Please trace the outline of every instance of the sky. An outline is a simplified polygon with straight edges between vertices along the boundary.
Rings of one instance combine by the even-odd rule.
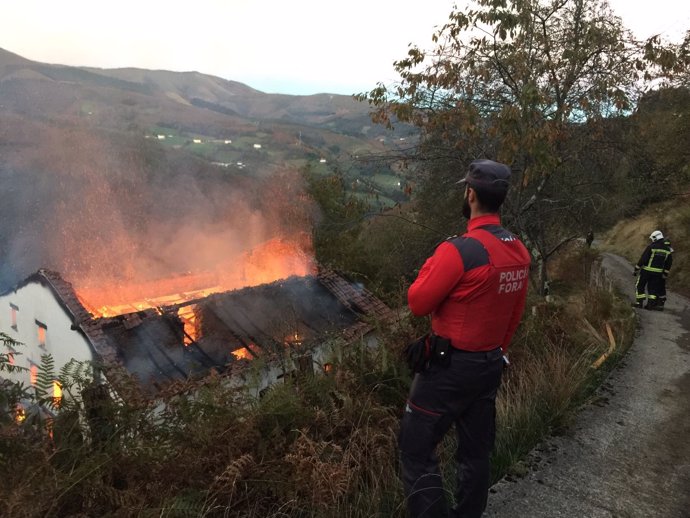
[[[0,0],[0,47],[35,61],[58,64],[107,68],[132,67],[181,71],[197,71],[241,82],[268,93],[310,94],[327,92],[347,95],[371,90],[379,81],[388,84],[396,80],[392,62],[405,57],[410,42],[424,48],[432,47],[431,37],[436,27],[444,24],[454,4],[465,5],[465,0],[198,0],[190,3],[158,0],[119,0],[115,2],[101,2],[93,0]],[[680,41],[685,30],[690,29],[690,0],[608,0],[614,11],[640,39],[660,32],[672,41]]]

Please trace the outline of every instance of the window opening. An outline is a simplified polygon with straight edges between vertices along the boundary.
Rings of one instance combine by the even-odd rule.
[[[11,328],[16,331],[17,331],[17,314],[19,309],[18,306],[14,305],[15,304],[10,303],[10,312]]]
[[[43,323],[37,320],[35,322],[37,326],[37,330],[38,342],[39,347],[45,348],[46,344],[47,326]]]

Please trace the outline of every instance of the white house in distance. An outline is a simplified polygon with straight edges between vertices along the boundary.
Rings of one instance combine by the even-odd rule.
[[[255,357],[263,357],[265,361],[257,389],[262,390],[298,369],[307,373],[327,368],[328,351],[324,347],[333,336],[349,343],[360,339],[370,346],[375,344],[375,328],[370,321],[392,322],[396,316],[388,307],[360,285],[349,281],[334,272],[321,269],[316,273],[301,277],[295,276],[268,284],[213,294],[200,299],[186,300],[173,304],[107,317],[95,317],[84,308],[72,286],[56,272],[41,269],[10,290],[0,294],[0,331],[23,344],[15,348],[14,364],[29,370],[1,375],[34,386],[42,355],[51,354],[57,372],[71,360],[99,362],[106,366],[121,366],[138,379],[146,392],[152,395],[161,387],[172,381],[205,375],[211,370],[228,375],[239,385],[245,384],[244,376],[253,374],[246,368]],[[282,361],[286,351],[293,353],[298,365],[289,365]],[[61,397],[60,386],[55,382],[53,398]]]
[[[82,361],[94,359],[94,349],[83,331],[72,326],[77,317],[64,302],[64,297],[70,295],[61,293],[67,285],[58,277],[51,280],[51,275],[43,270],[30,276],[9,291],[0,294],[0,331],[22,344],[9,351],[11,360],[15,365],[29,369],[23,372],[3,373],[7,378],[22,382],[27,386],[36,384],[36,378],[42,355],[51,354],[57,369],[74,359]],[[61,397],[60,387],[55,384],[53,397]]]

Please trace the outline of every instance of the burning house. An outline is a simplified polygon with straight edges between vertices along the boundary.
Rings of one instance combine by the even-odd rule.
[[[95,305],[88,290],[77,290],[57,273],[43,268],[0,296],[0,331],[23,344],[14,360],[17,365],[28,367],[28,371],[11,375],[28,384],[35,384],[36,370],[44,353],[52,355],[57,370],[72,359],[97,361],[122,366],[140,381],[144,389],[150,394],[171,381],[203,376],[213,369],[242,385],[247,366],[258,357],[262,359],[257,389],[261,390],[297,369],[310,371],[326,368],[327,354],[324,345],[330,342],[348,343],[358,339],[372,340],[373,322],[390,322],[393,317],[392,311],[364,288],[335,273],[322,269],[266,283],[227,290],[215,284],[215,278],[203,275],[181,275],[156,284],[158,293],[124,302],[118,292],[103,293],[99,303],[106,299],[119,300],[119,304]],[[151,291],[153,286],[140,286],[138,290]]]
[[[316,209],[304,190],[303,178],[291,170],[262,175],[229,175],[214,168],[198,170],[191,165],[167,167],[160,154],[157,168],[151,169],[147,157],[127,154],[125,163],[100,140],[93,149],[111,160],[90,159],[81,167],[67,167],[58,174],[30,175],[6,172],[2,180],[17,190],[6,207],[7,231],[0,270],[0,332],[21,343],[12,360],[29,371],[10,374],[28,385],[34,385],[43,354],[51,354],[57,371],[72,359],[119,365],[137,377],[150,394],[168,382],[219,371],[240,383],[248,365],[263,365],[258,385],[267,386],[294,367],[285,363],[286,352],[299,357],[300,368],[309,369],[325,361],[320,345],[335,337],[346,340],[365,335],[372,329],[366,322],[390,319],[390,311],[365,290],[335,274],[319,270],[314,264],[311,235]],[[84,142],[80,142],[75,160],[85,160]]]

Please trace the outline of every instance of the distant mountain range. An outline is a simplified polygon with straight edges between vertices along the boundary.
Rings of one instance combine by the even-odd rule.
[[[368,105],[348,96],[324,94],[301,96],[262,93],[241,83],[195,72],[176,72],[136,69],[102,69],[45,64],[31,61],[0,48],[0,116],[7,131],[4,149],[14,151],[28,145],[20,135],[45,133],[47,127],[76,132],[116,132],[122,137],[140,136],[159,140],[160,146],[176,149],[225,167],[240,168],[247,174],[260,174],[268,169],[305,166],[311,161],[313,166],[336,161],[343,167],[366,173],[368,166],[352,163],[352,157],[384,153],[393,147],[408,146],[415,133],[410,127],[400,126],[394,133],[370,122]],[[46,140],[29,139],[33,148],[45,144]],[[382,188],[391,183],[387,180]]]
[[[364,139],[391,136],[381,128],[373,127],[368,116],[368,106],[348,96],[324,94],[301,96],[264,93],[237,82],[195,72],[175,72],[129,68],[119,69],[102,69],[45,64],[31,61],[0,48],[0,113],[9,112],[32,118],[48,119],[73,118],[89,114],[99,127],[121,130],[131,128],[133,121],[143,129],[162,122],[176,123],[182,127],[197,128],[204,126],[209,133],[227,131],[234,127],[241,129],[248,124],[264,122],[321,128]]]

